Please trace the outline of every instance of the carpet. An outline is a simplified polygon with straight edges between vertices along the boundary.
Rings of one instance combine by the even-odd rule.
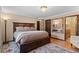
[[[72,53],[73,51],[66,49],[55,44],[50,43],[48,44],[47,44],[38,48],[31,51],[28,53]],[[20,51],[20,50],[17,46],[15,42],[11,42],[11,44],[10,42],[8,48],[3,51],[5,53],[19,53]]]

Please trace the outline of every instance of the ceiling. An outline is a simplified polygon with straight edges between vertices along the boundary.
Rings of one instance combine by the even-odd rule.
[[[2,6],[2,12],[9,13],[18,14],[16,15],[29,16],[39,18],[43,18],[55,15],[57,15],[68,12],[73,11],[79,10],[79,7],[77,6],[48,6],[48,8],[46,12],[42,12],[40,9],[40,6]]]

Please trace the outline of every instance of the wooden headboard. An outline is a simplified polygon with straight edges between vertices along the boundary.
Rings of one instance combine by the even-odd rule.
[[[35,27],[35,23],[23,23],[17,22],[13,22],[13,31],[14,33],[16,31],[16,27]]]

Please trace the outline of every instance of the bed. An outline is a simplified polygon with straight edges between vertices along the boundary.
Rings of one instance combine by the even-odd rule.
[[[49,39],[49,36],[48,33],[46,31],[36,31],[36,29],[35,29],[35,24],[34,23],[15,23],[14,21],[13,26],[14,27],[14,40],[19,47],[20,48],[20,51],[21,53],[25,53],[30,51],[32,50],[39,47],[45,45],[45,44],[50,43],[50,39]],[[17,31],[17,27],[22,29],[20,31]],[[30,28],[31,29],[32,28],[32,30],[27,29]],[[26,29],[24,30],[25,27]],[[21,27],[23,27],[21,28]],[[23,28],[23,29],[22,28]],[[22,31],[21,31],[22,30]]]

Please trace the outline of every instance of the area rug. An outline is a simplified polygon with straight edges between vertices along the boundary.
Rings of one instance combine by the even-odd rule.
[[[48,44],[47,44],[38,48],[31,51],[28,53],[70,53],[75,52],[70,50],[69,50],[59,46],[55,44],[50,43]],[[17,46],[15,42],[11,42],[11,44],[10,42],[8,48],[3,51],[5,53],[19,53],[20,51],[20,50]]]

